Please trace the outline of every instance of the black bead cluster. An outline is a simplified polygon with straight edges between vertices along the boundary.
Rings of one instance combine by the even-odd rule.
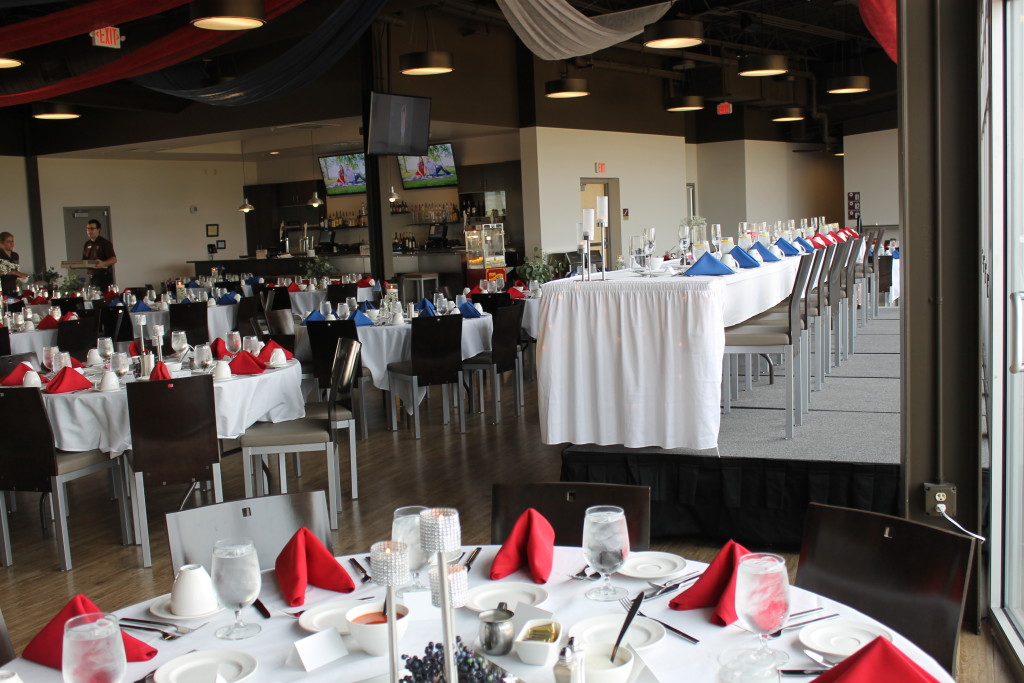
[[[444,681],[444,644],[430,642],[426,647],[422,657],[401,655],[408,675],[401,679],[401,683],[440,683]],[[504,673],[490,662],[462,644],[461,638],[457,637],[456,664],[458,675],[458,683],[499,683],[506,680]]]

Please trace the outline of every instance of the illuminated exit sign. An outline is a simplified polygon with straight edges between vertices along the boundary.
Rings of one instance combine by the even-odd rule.
[[[722,102],[717,105],[716,110],[718,115],[727,115],[733,113],[733,107],[732,103],[728,102]]]
[[[105,27],[90,32],[93,46],[105,47],[110,48],[119,49],[123,38],[117,27]]]

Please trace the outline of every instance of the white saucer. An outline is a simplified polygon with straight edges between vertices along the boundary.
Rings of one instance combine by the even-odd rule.
[[[205,613],[185,616],[177,614],[171,611],[171,597],[169,593],[159,597],[152,602],[149,607],[149,611],[154,615],[164,619],[187,620],[194,620],[208,617],[218,613],[224,610],[224,606],[219,606],[214,610]]]
[[[176,658],[162,665],[155,671],[153,679],[155,683],[191,683],[195,681],[205,681],[222,680],[226,683],[237,683],[251,677],[257,668],[259,662],[251,655],[242,651],[217,649],[192,652]]]
[[[517,603],[521,603],[536,606],[548,599],[548,591],[535,584],[516,582],[507,583],[494,583],[484,584],[471,589],[468,593],[465,607],[476,612],[497,608],[499,602],[506,602],[511,609]],[[621,618],[618,623],[621,627]]]
[[[675,577],[679,575],[686,566],[686,559],[674,554],[655,551],[646,551],[644,552],[631,552],[617,573],[628,577],[651,580]]]
[[[306,609],[299,619],[299,626],[309,632],[316,633],[334,627],[340,634],[345,635],[349,634],[349,629],[345,616],[350,609],[357,606],[364,605],[365,601],[354,599],[341,599]]]
[[[838,619],[811,624],[801,630],[798,635],[799,639],[803,646],[822,655],[834,663],[841,661],[880,636],[892,641],[893,637],[891,632],[880,625],[868,622],[843,619]]]
[[[590,643],[614,643],[625,618],[619,614],[605,614],[580,621],[569,630],[569,636],[575,638],[577,642],[583,645]],[[661,641],[666,635],[666,631],[662,625],[646,617],[636,616],[630,626],[624,638],[624,643],[638,650],[650,647]]]
[[[269,362],[266,364],[268,368],[272,368],[275,369],[283,368],[288,366],[289,361],[285,361],[284,363],[274,364]]]

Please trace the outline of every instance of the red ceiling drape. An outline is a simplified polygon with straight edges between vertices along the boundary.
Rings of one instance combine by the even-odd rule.
[[[896,0],[859,0],[859,10],[865,25],[887,54],[894,62],[898,62],[897,35],[897,5]]]
[[[232,31],[210,31],[187,25],[98,69],[33,90],[0,96],[0,108],[52,98],[61,95],[160,70],[207,52],[247,33]],[[305,0],[265,0],[267,20],[271,20],[301,4]]]

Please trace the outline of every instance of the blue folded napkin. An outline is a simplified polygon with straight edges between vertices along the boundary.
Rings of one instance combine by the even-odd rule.
[[[227,292],[219,297],[217,300],[217,305],[231,305],[237,303],[233,292]]]
[[[364,301],[359,304],[358,309],[363,312],[367,310],[376,309],[375,305],[370,301]]]
[[[304,327],[308,321],[325,321],[326,319],[324,315],[318,310],[316,310],[309,314],[301,324]]]
[[[734,271],[728,266],[723,263],[709,252],[705,252],[698,260],[695,264],[685,271],[684,275],[690,276],[699,275],[720,275],[733,274]]]
[[[192,281],[191,281],[187,284],[187,288],[202,288],[201,284],[194,280]]]
[[[347,318],[354,321],[356,326],[371,326],[374,324],[365,313],[357,309]]]
[[[786,256],[795,256],[800,254],[800,252],[797,248],[784,238],[781,238],[775,243],[782,251]]]
[[[740,248],[731,250],[729,253],[741,268],[752,268],[759,267],[761,264],[743,249]]]
[[[245,280],[245,284],[249,285],[253,285],[258,283],[259,282],[259,278],[258,276],[255,276],[248,278]]]
[[[754,243],[751,249],[756,250],[760,253],[764,262],[771,262],[780,261],[779,257],[772,253],[765,245],[758,241]]]
[[[436,315],[436,310],[431,301],[426,298],[424,298],[416,305],[414,310],[420,311],[420,315],[426,317],[431,317]]]
[[[808,241],[802,237],[798,237],[795,241],[805,248],[807,253],[813,253],[816,247]]]
[[[898,248],[896,248],[895,250],[894,248],[892,255],[894,259],[900,259],[900,253]]]
[[[187,297],[185,297],[180,303],[192,303],[191,299]]]
[[[147,312],[152,310],[144,301],[139,301],[132,307],[131,311],[134,313],[143,312]]]
[[[458,307],[463,317],[470,318],[477,318],[481,317],[479,312],[472,303],[467,301],[462,304]]]

